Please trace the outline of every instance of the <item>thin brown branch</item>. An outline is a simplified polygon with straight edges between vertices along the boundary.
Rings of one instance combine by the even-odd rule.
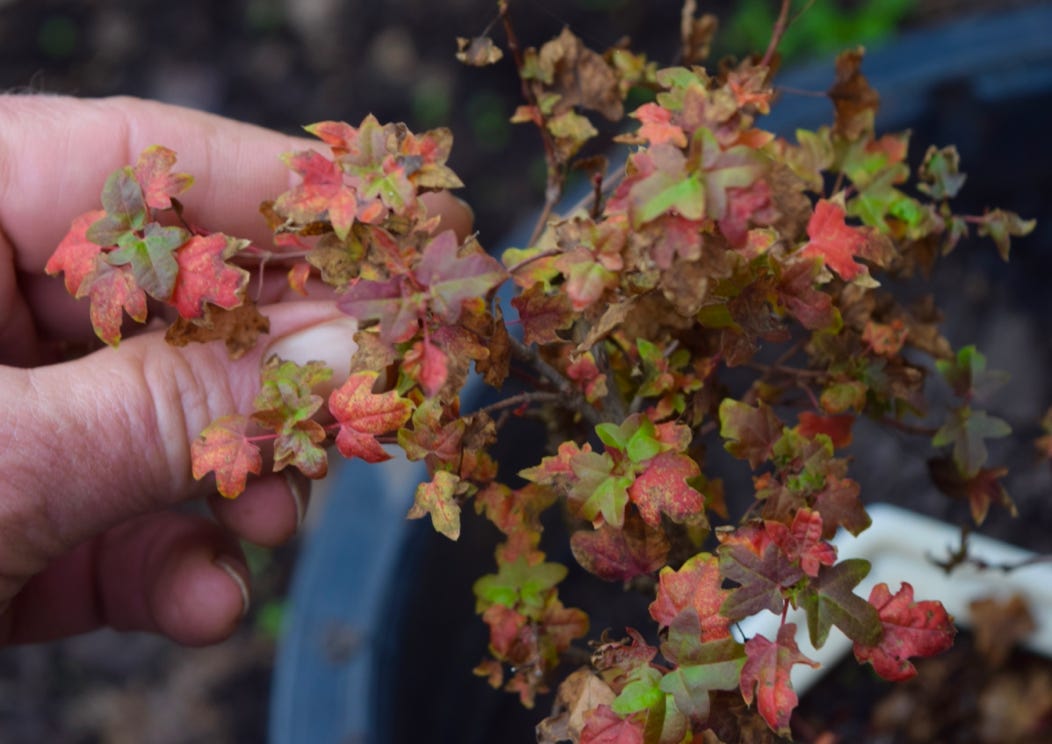
[[[582,394],[567,378],[551,365],[542,359],[537,351],[532,347],[527,346],[517,339],[510,339],[512,352],[519,359],[527,363],[543,378],[554,386],[562,401],[572,410],[578,414],[593,427],[603,422],[598,410],[587,402]]]
[[[506,409],[535,404],[550,403],[554,403],[563,400],[563,395],[560,393],[539,391],[541,392],[530,392],[513,395],[480,408],[477,412],[492,413]]]
[[[760,64],[763,66],[769,66],[783,35],[787,29],[789,24],[789,13],[791,5],[791,0],[782,0],[779,15],[772,31],[772,36],[769,44]]]

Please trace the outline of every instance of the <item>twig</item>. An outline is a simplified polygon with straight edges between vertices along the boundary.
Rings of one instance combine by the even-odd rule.
[[[768,67],[777,49],[777,47],[789,24],[789,13],[791,4],[791,0],[782,0],[780,12],[772,31],[772,36],[769,44],[760,64]]]
[[[526,362],[539,374],[553,385],[561,398],[573,410],[577,412],[593,427],[603,422],[597,409],[587,403],[582,393],[574,387],[572,383],[556,369],[541,358],[535,349],[527,346],[517,339],[510,339],[512,352],[516,357]]]
[[[543,251],[541,253],[528,257],[506,269],[509,275],[513,275],[519,270],[535,261],[554,256],[560,255],[562,251],[556,248]]]
[[[541,391],[517,394],[482,407],[475,412],[491,413],[505,409],[538,403],[543,403],[558,402],[563,400],[563,395],[559,393]]]
[[[889,417],[882,417],[881,423],[890,427],[909,434],[927,437],[929,438],[934,436],[938,430],[937,428],[911,424]]]
[[[511,19],[507,0],[499,0],[498,5],[499,16],[503,24],[508,47],[519,77],[522,95],[527,104],[535,109],[539,120],[537,124],[543,143],[547,168],[547,183],[545,191],[545,202],[532,232],[528,245],[533,245],[539,237],[561,196],[565,177],[565,169],[560,167],[555,145],[533,89],[523,74],[525,64],[521,49]]]

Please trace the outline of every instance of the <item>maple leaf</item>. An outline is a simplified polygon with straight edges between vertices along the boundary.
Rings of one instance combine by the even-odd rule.
[[[683,148],[687,146],[687,138],[681,127],[671,123],[672,112],[656,103],[649,102],[644,104],[630,114],[634,118],[638,119],[642,124],[638,131],[638,136],[652,144],[668,143],[676,147]]]
[[[45,271],[49,276],[63,272],[66,290],[73,296],[80,296],[80,289],[85,280],[96,270],[96,258],[101,252],[101,246],[87,238],[86,234],[90,226],[105,215],[105,210],[93,210],[80,215],[74,219],[69,230],[45,265]]]
[[[336,302],[343,312],[360,321],[378,320],[380,324],[380,340],[388,345],[407,340],[417,331],[420,317],[426,312],[426,296],[413,288],[406,276],[397,276],[385,281],[357,280]]]
[[[799,422],[798,429],[801,434],[809,438],[813,438],[818,434],[823,434],[829,437],[834,448],[840,449],[850,444],[852,440],[852,426],[855,420],[854,416],[845,414],[824,416],[808,411],[802,411],[798,416]]]
[[[979,236],[990,236],[994,241],[1000,256],[1006,262],[1009,258],[1011,237],[1022,237],[1031,233],[1036,226],[1036,219],[1024,220],[1016,213],[999,209],[986,212],[979,220]]]
[[[830,295],[815,288],[815,284],[822,269],[822,261],[816,258],[811,260],[794,260],[782,265],[777,290],[778,302],[808,330],[823,330],[833,326],[839,321],[839,316],[833,305]]]
[[[508,277],[507,273],[498,261],[476,249],[464,255],[458,255],[458,241],[453,230],[446,230],[436,236],[425,246],[420,263],[414,272],[415,276],[428,290],[433,310],[448,323],[455,323],[460,317],[462,305],[467,300],[484,296]]]
[[[929,473],[933,482],[940,491],[950,497],[968,501],[973,519],[976,525],[981,525],[985,520],[991,503],[998,503],[1007,509],[1012,516],[1018,515],[1016,507],[1000,480],[1008,474],[1008,467],[981,468],[973,475],[969,477],[962,474],[956,464],[949,458],[936,458],[928,461]]]
[[[909,330],[901,319],[896,319],[888,324],[879,323],[871,320],[867,322],[862,335],[862,341],[868,345],[877,354],[888,357],[893,357],[900,352],[906,340]]]
[[[523,342],[528,345],[533,343],[544,344],[560,341],[558,331],[568,329],[572,324],[575,317],[569,296],[565,293],[546,293],[542,283],[535,283],[512,299],[511,304],[517,310],[523,330]]]
[[[503,58],[503,51],[497,47],[488,35],[484,35],[471,38],[457,37],[456,41],[457,45],[456,59],[467,65],[477,67],[484,67],[495,63]]]
[[[623,718],[613,711],[609,705],[599,705],[587,719],[585,726],[581,732],[579,744],[644,744],[645,740],[643,722],[639,716],[631,716]]]
[[[835,625],[853,641],[865,645],[875,644],[881,638],[882,628],[879,617],[874,607],[851,590],[870,572],[870,563],[862,559],[847,559],[835,565],[822,567],[817,576],[810,581],[797,600],[807,613],[808,628],[812,645],[818,649],[825,643],[831,625]]]
[[[664,530],[650,526],[633,511],[626,514],[623,527],[617,528],[605,523],[595,530],[577,530],[571,537],[571,549],[578,563],[588,571],[607,581],[627,581],[635,577],[655,572],[665,564],[670,546]]]
[[[890,681],[901,681],[913,677],[917,671],[908,658],[933,656],[950,648],[956,633],[952,618],[939,602],[930,600],[914,602],[913,586],[904,581],[898,592],[892,595],[885,583],[877,584],[872,590],[868,601],[878,612],[884,630],[878,644],[866,645],[856,642],[853,647],[855,657],[860,663],[869,662],[879,676]]]
[[[348,458],[359,457],[367,462],[376,463],[390,458],[375,437],[392,432],[403,426],[411,418],[413,404],[393,390],[378,395],[371,392],[379,373],[374,371],[363,371],[352,374],[329,398],[329,409],[340,425],[336,440],[336,446],[343,456]]]
[[[432,480],[418,485],[415,494],[415,502],[406,516],[411,519],[421,518],[426,514],[430,514],[434,529],[455,542],[460,536],[460,507],[455,498],[455,493],[460,481],[459,476],[446,471],[440,470],[434,473]]]
[[[918,190],[929,195],[936,200],[951,199],[956,196],[966,180],[966,175],[959,171],[960,159],[956,147],[952,146],[938,148],[933,145],[926,152],[922,163],[918,170],[918,178],[922,181],[918,185]]]
[[[158,209],[168,209],[172,207],[172,198],[187,190],[193,184],[194,178],[186,173],[170,173],[176,161],[176,152],[159,145],[150,146],[140,154],[137,162],[133,169],[135,180],[140,184],[147,207]]]
[[[171,302],[183,318],[197,318],[203,316],[205,304],[210,303],[226,309],[231,309],[241,304],[249,278],[248,271],[227,262],[230,257],[244,246],[243,242],[219,233],[213,233],[206,236],[194,235],[174,252],[178,271],[171,298]]]
[[[444,386],[449,376],[448,361],[447,355],[426,337],[422,340],[416,341],[403,358],[402,369],[410,378],[416,380],[424,391],[427,396],[434,396]]]
[[[499,605],[520,611],[531,619],[540,619],[546,604],[546,598],[552,589],[566,577],[567,569],[563,564],[545,562],[530,564],[525,556],[521,556],[512,562],[500,564],[498,574],[488,574],[481,577],[474,583],[473,590],[481,606]]]
[[[688,482],[702,474],[696,461],[684,454],[673,452],[662,452],[651,458],[644,472],[638,475],[628,490],[629,497],[636,505],[644,521],[657,528],[661,523],[661,515],[665,513],[673,522],[682,523],[693,518],[704,516],[704,496]]]
[[[720,434],[725,440],[725,449],[736,457],[747,460],[753,469],[769,458],[773,444],[782,436],[783,426],[771,407],[761,401],[755,408],[745,403],[726,397],[719,406]]]
[[[847,50],[839,54],[836,60],[836,81],[827,93],[835,107],[834,133],[850,141],[858,140],[872,134],[875,113],[880,101],[879,95],[869,84],[864,75],[860,71],[864,50],[860,47],[853,50]]]
[[[659,685],[662,675],[662,671],[650,665],[639,665],[629,673],[620,692],[611,705],[612,710],[622,716],[627,716],[637,712],[648,710],[659,704],[663,705],[666,695],[660,690]]]
[[[327,437],[324,428],[311,418],[323,403],[322,397],[311,392],[314,386],[330,378],[333,371],[322,362],[316,361],[301,365],[272,356],[265,362],[261,375],[261,389],[255,399],[252,420],[274,431],[277,435],[274,444],[275,472],[293,464],[310,478],[322,478],[327,472],[327,460],[324,450],[318,446]]]
[[[120,331],[125,310],[133,320],[141,323],[145,321],[148,311],[146,297],[128,269],[109,266],[99,254],[96,258],[97,272],[79,286],[78,297],[87,296],[91,299],[89,313],[94,331],[101,340],[111,346],[116,347],[122,337]]]
[[[625,508],[629,500],[628,491],[634,480],[633,475],[616,472],[614,461],[608,452],[599,453],[588,451],[583,451],[573,457],[570,463],[573,474],[576,478],[570,494],[572,500],[578,503],[581,515],[594,523],[601,517],[607,523],[615,527],[622,527]]]
[[[105,214],[89,227],[85,237],[101,246],[110,246],[118,244],[121,237],[144,228],[148,212],[142,190],[130,166],[111,173],[104,185],[101,198]]]
[[[462,455],[462,442],[466,429],[466,421],[459,417],[443,422],[445,412],[441,402],[433,398],[427,398],[418,405],[412,414],[412,428],[399,428],[398,433],[398,442],[410,460],[420,460],[432,455],[438,462],[449,463],[457,462]]]
[[[798,698],[792,687],[790,677],[791,666],[803,663],[817,669],[818,664],[801,653],[795,641],[796,626],[792,622],[780,626],[775,643],[758,634],[745,643],[746,660],[741,672],[740,688],[743,699],[750,705],[756,698],[758,711],[771,728],[782,735],[788,735],[790,715],[798,703]]]
[[[807,227],[809,242],[804,245],[799,254],[802,257],[820,256],[826,265],[845,281],[851,281],[868,274],[868,269],[863,265],[856,262],[853,257],[866,251],[870,238],[858,228],[848,226],[845,222],[845,213],[843,208],[834,202],[821,198],[816,205]]]
[[[177,227],[163,227],[156,223],[148,223],[142,237],[132,232],[126,232],[120,237],[116,248],[105,255],[105,260],[113,266],[129,266],[137,284],[146,292],[157,299],[168,300],[172,295],[180,267],[173,252],[185,242],[189,235],[184,229]]]
[[[718,690],[733,690],[739,687],[741,672],[745,659],[742,645],[731,639],[700,642],[693,613],[683,613],[670,628],[667,641],[661,645],[662,655],[674,661],[676,667],[664,675],[659,684],[660,690],[673,696],[678,709],[696,723],[704,723],[709,717],[711,692]],[[680,628],[680,621],[684,619],[688,621]]]
[[[263,465],[259,448],[246,437],[245,432],[248,422],[247,417],[240,415],[228,415],[220,418],[209,425],[191,445],[192,475],[198,481],[210,472],[215,472],[218,491],[224,498],[234,498],[244,491],[248,473],[259,474]]]
[[[1011,428],[1004,420],[989,415],[983,411],[974,410],[969,406],[962,406],[951,411],[947,420],[932,438],[932,444],[937,447],[953,444],[953,460],[963,476],[970,478],[978,474],[988,458],[988,453],[985,443],[985,439],[1005,437],[1011,433]]]
[[[801,580],[805,574],[775,543],[769,541],[758,551],[752,546],[743,541],[739,542],[741,535],[734,534],[725,538],[718,550],[720,572],[726,578],[736,582],[740,585],[732,591],[720,609],[720,613],[732,620],[738,620],[757,613],[765,609],[777,614],[782,612],[785,602],[782,590],[791,586]]]
[[[686,156],[672,144],[658,144],[632,156],[631,163],[637,172],[631,179],[626,179],[617,193],[626,192],[630,202],[630,213],[633,226],[637,228],[667,213],[674,213],[688,220],[699,220],[705,216],[706,196],[702,180],[698,173],[688,173],[686,167]]]
[[[228,311],[217,306],[206,304],[201,318],[191,320],[180,317],[176,319],[166,332],[165,341],[174,346],[180,347],[192,342],[204,343],[215,340],[224,340],[230,359],[238,359],[255,346],[260,334],[269,332],[269,320],[259,312],[254,302],[248,301]]]
[[[717,558],[709,553],[699,553],[686,561],[677,571],[667,566],[660,571],[656,599],[649,605],[649,614],[662,628],[670,626],[678,615],[688,609],[696,614],[700,623],[702,641],[725,639],[729,637],[729,619],[718,612],[730,592],[721,588],[722,579]]]

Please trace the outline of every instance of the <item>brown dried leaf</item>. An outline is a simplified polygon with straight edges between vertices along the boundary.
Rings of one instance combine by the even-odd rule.
[[[552,113],[568,111],[577,106],[597,111],[610,121],[618,121],[624,116],[617,73],[598,53],[584,46],[583,42],[568,29],[564,28],[560,35],[542,46],[537,57],[537,63],[543,75],[552,81],[550,86],[545,86],[546,91],[560,95]]]
[[[216,340],[225,340],[228,354],[231,359],[238,359],[255,346],[259,336],[269,332],[269,319],[259,312],[255,303],[247,300],[244,304],[229,310],[206,304],[203,317],[192,319],[178,318],[167,331],[165,335],[166,342],[173,346],[182,347],[192,342],[204,343]]]
[[[489,36],[478,36],[470,39],[458,36],[456,40],[458,50],[455,55],[457,60],[467,65],[477,67],[484,67],[494,64],[503,58],[503,51],[497,47]]]
[[[850,141],[855,141],[873,132],[874,117],[880,101],[879,95],[870,85],[860,70],[864,49],[860,47],[840,53],[836,61],[836,80],[827,94],[834,104],[835,108],[834,133]]]
[[[1014,646],[1019,642],[1026,639],[1037,627],[1026,600],[1022,595],[1017,594],[1002,603],[995,598],[978,599],[971,602],[969,608],[975,639],[976,648],[992,668],[999,668],[1004,664]]]

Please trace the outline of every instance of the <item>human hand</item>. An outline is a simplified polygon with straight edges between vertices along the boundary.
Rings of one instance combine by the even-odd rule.
[[[162,144],[178,152],[177,170],[193,173],[196,183],[182,201],[194,222],[270,247],[270,234],[258,212],[259,203],[289,188],[295,178],[278,158],[281,153],[320,145],[207,114],[137,99],[80,100],[46,96],[0,96],[0,391],[0,643],[40,641],[104,627],[161,632],[185,644],[207,644],[230,635],[248,604],[248,575],[237,538],[276,546],[295,533],[305,508],[310,482],[288,471],[256,478],[236,501],[223,500],[211,491],[211,477],[197,483],[190,477],[190,443],[216,416],[251,409],[262,360],[273,353],[300,362],[321,358],[339,371],[349,368],[354,322],[328,301],[304,301],[263,308],[272,329],[255,350],[232,362],[221,343],[172,348],[155,329],[122,340],[119,352],[107,347],[73,361],[56,363],[59,345],[93,340],[86,302],[77,302],[42,268],[76,216],[97,206],[103,180],[149,145]],[[428,206],[462,237],[471,229],[468,211],[449,194],[433,194]],[[195,497],[208,497],[217,522],[167,508]]]

